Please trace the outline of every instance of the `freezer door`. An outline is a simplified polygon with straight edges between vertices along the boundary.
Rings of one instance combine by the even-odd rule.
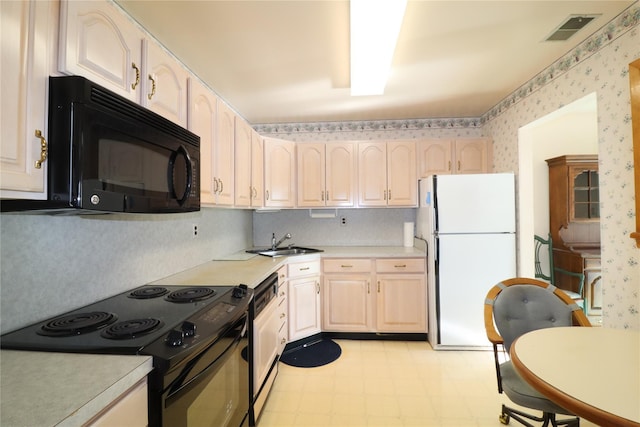
[[[436,176],[435,189],[435,205],[437,212],[437,225],[438,233],[474,233],[497,232],[515,232],[515,179],[513,173],[501,173],[499,174],[442,175]]]
[[[438,239],[438,247],[439,255],[437,261],[436,282],[438,298],[438,306],[439,344],[446,346],[489,346],[484,327],[483,307],[487,292],[493,286],[503,280],[516,276],[516,253],[515,234],[474,234],[472,235],[441,235]]]

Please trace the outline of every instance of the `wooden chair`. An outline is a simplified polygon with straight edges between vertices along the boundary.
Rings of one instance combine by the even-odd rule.
[[[574,415],[555,404],[533,388],[517,374],[508,357],[508,353],[513,342],[520,335],[541,328],[565,326],[592,326],[580,307],[563,291],[546,282],[530,278],[513,278],[499,283],[490,289],[485,300],[484,311],[484,320],[487,336],[493,347],[498,391],[507,395],[512,402],[523,407],[541,411],[541,416],[534,415],[503,405],[499,420],[504,424],[508,424],[511,417],[527,427],[534,427],[527,420],[542,422],[542,426],[579,426],[579,419],[575,417],[558,421],[555,414]],[[540,352],[555,351],[551,348],[540,348]],[[500,362],[501,352],[505,361]]]
[[[585,307],[584,292],[584,287],[585,277],[583,273],[579,273],[573,272],[560,268],[554,266],[553,257],[553,247],[551,234],[549,234],[546,240],[539,236],[534,234],[535,250],[535,278],[539,278],[550,282],[550,283],[555,285],[556,274],[562,274],[578,278],[579,284],[579,288],[578,292],[562,289],[569,297],[581,306],[584,312]],[[541,256],[545,251],[548,255],[549,265],[549,272],[547,275],[543,270],[541,260]]]

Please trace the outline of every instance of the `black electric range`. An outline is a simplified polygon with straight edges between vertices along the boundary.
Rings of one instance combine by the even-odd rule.
[[[83,353],[134,355],[139,354],[155,356],[154,366],[170,364],[185,357],[206,341],[214,340],[233,320],[247,311],[253,292],[245,287],[227,286],[154,286],[147,285],[108,298],[86,306],[0,336],[0,348],[7,349]]]

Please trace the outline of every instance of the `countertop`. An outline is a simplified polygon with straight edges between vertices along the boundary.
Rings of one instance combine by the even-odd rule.
[[[34,352],[2,350],[0,354],[0,381],[2,396],[0,403],[0,423],[1,427],[50,426],[79,426],[92,418],[152,370],[152,358],[147,356],[129,356]],[[314,247],[324,252],[295,256],[274,258],[249,254],[242,251],[226,256],[220,260],[214,260],[154,282],[153,285],[235,285],[243,283],[252,288],[285,264],[324,258],[363,258],[392,257],[397,258],[424,257],[426,253],[413,247],[354,246],[350,247]]]
[[[97,355],[1,350],[0,355],[0,379],[1,389],[0,412],[0,426],[7,427],[81,426],[92,418],[148,374],[152,369],[152,358],[148,356]]]
[[[251,254],[241,251],[227,256],[220,260],[213,260],[187,270],[154,282],[153,285],[230,285],[245,284],[252,289],[283,265],[292,263],[324,258],[363,258],[392,257],[397,258],[424,257],[426,253],[414,247],[390,246],[312,246],[323,251],[318,253],[274,258]]]

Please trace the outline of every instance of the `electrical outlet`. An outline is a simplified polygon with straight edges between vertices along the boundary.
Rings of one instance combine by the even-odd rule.
[[[342,226],[346,226],[347,224],[347,222],[346,217],[341,217],[340,224]]]
[[[198,235],[198,226],[197,224],[193,224],[192,226],[193,232],[192,237],[195,239]]]

